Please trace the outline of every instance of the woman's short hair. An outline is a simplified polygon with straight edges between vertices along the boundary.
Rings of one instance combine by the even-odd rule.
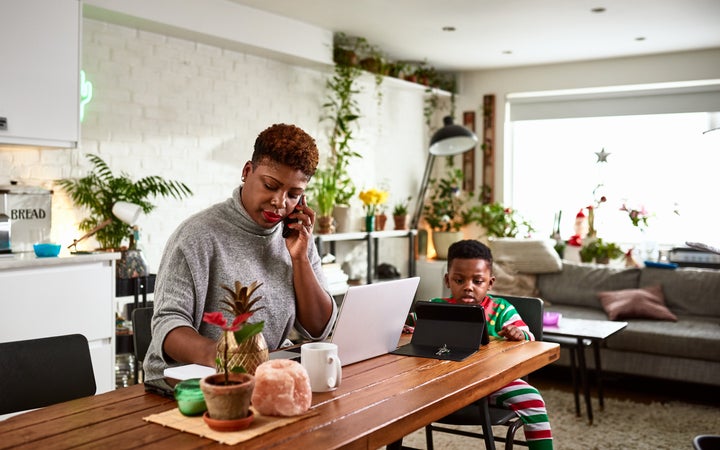
[[[287,165],[304,173],[310,179],[316,171],[319,159],[318,150],[314,139],[299,127],[288,124],[274,124],[260,133],[255,142],[252,162],[255,167],[265,160]]]

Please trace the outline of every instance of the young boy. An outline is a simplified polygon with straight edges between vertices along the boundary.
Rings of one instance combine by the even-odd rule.
[[[463,240],[449,246],[447,261],[447,273],[444,278],[445,284],[451,291],[451,298],[435,298],[430,301],[458,304],[480,305],[485,309],[489,335],[512,340],[535,340],[527,325],[509,302],[499,297],[488,296],[487,291],[491,289],[495,279],[492,273],[493,258],[489,248],[477,240]],[[511,408],[523,420],[525,437],[531,450],[544,450],[553,448],[551,431],[544,400],[538,391],[522,379],[518,379],[490,395],[488,403]]]

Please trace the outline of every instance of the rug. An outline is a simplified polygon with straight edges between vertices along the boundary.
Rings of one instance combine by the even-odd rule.
[[[543,389],[542,393],[546,401],[554,438],[554,449],[559,450],[663,450],[692,449],[692,438],[699,434],[720,434],[720,407],[685,403],[677,401],[644,403],[605,397],[605,410],[599,410],[596,397],[593,398],[594,425],[588,425],[585,416],[576,418],[573,393],[554,389]],[[476,439],[442,433],[434,432],[434,447],[440,450],[452,449],[483,448],[482,442]],[[404,437],[402,445],[419,449],[426,449],[424,428]],[[504,435],[506,428],[496,428],[495,434]],[[497,449],[503,449],[504,443],[496,443]],[[523,437],[522,430],[517,432]]]

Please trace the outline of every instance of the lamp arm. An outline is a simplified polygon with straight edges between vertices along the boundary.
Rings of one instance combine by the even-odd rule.
[[[71,244],[66,248],[70,249],[86,238],[90,237],[102,229],[108,226],[113,220],[112,218],[108,218],[89,231],[84,235],[77,239],[74,239],[72,244]]]
[[[424,173],[419,193],[417,197],[417,201],[414,213],[411,222],[411,229],[417,229],[418,227],[423,208],[425,197],[429,182],[430,174],[434,165],[435,155],[429,153],[427,159]]]

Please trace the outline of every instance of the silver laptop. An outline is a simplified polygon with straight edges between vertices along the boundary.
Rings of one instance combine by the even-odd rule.
[[[413,302],[420,278],[414,277],[356,286],[350,286],[344,295],[332,335],[327,341],[338,345],[338,355],[343,366],[388,353],[396,349],[405,322]],[[291,350],[282,350],[270,353],[271,358],[299,358],[299,347]]]
[[[343,299],[333,333],[329,341],[338,345],[338,355],[343,366],[391,352],[396,349],[405,322],[413,302],[420,278],[414,277],[357,286],[350,286]]]

